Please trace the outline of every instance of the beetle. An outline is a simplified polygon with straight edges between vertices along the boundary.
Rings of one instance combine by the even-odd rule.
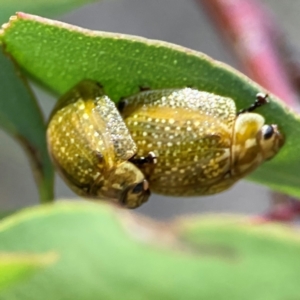
[[[76,193],[85,197],[113,201],[129,208],[135,208],[147,201],[150,195],[149,184],[144,175],[129,159],[136,154],[137,147],[115,105],[103,92],[102,87],[93,81],[89,80],[83,80],[63,96],[59,100],[53,110],[47,128],[47,142],[50,155],[59,172],[65,181]]]
[[[114,103],[105,95],[101,86],[92,80],[84,80],[78,84],[59,100],[51,115],[47,130],[48,149],[53,160],[62,176],[70,187],[77,193],[86,197],[112,200],[129,208],[136,208],[149,199],[150,190],[164,195],[180,196],[210,195],[226,190],[239,180],[254,170],[265,161],[275,156],[284,144],[284,138],[276,125],[265,124],[265,119],[259,114],[251,112],[258,107],[267,103],[267,95],[259,93],[254,103],[248,108],[237,112],[234,99],[190,88],[153,90],[145,90],[120,101],[117,109]]]
[[[263,163],[276,155],[284,143],[284,138],[276,125],[265,124],[265,120],[263,116],[252,111],[268,102],[268,95],[260,93],[257,94],[255,102],[247,109],[237,112],[236,106],[233,99],[208,92],[189,88],[169,89],[143,91],[137,94],[122,100],[119,104],[119,108],[128,129],[137,146],[137,153],[131,160],[137,164],[149,182],[151,191],[161,194],[173,196],[184,196],[209,195],[221,192],[227,189],[240,179],[247,175]],[[156,164],[150,163],[141,163],[140,159],[145,157],[152,150],[156,157]]]

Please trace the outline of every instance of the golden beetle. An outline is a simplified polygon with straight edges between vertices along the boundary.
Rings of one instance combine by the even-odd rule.
[[[139,207],[143,202],[147,201],[150,194],[148,183],[141,171],[132,163],[127,161],[136,154],[137,149],[135,143],[132,139],[127,128],[114,104],[108,97],[104,95],[100,86],[94,82],[86,80],[79,83],[59,100],[51,115],[47,130],[48,149],[53,160],[65,181],[76,193],[86,197],[108,199],[122,204],[129,208]]]
[[[262,116],[251,111],[267,102],[267,95],[259,93],[255,102],[250,108],[237,113],[235,104],[232,99],[210,93],[189,88],[182,89],[172,89],[145,91],[124,100],[119,104],[125,122],[137,146],[137,152],[136,157],[144,157],[151,149],[157,158],[157,164],[138,164],[141,170],[150,183],[151,190],[161,194],[178,196],[189,195],[206,195],[213,194],[223,191],[231,186],[237,181],[255,169],[263,162],[273,157],[282,146],[284,140],[276,125],[266,125]]]
[[[194,195],[207,195],[221,192],[252,171],[265,161],[273,157],[283,145],[284,140],[276,125],[266,125],[263,116],[250,112],[267,101],[267,95],[258,94],[256,101],[250,108],[237,113],[235,104],[232,99],[210,93],[189,88],[144,91],[120,101],[118,106],[120,114],[114,104],[103,93],[101,87],[94,82],[86,80],[78,84],[66,95],[60,99],[51,116],[47,133],[50,154],[66,180],[77,193],[90,197],[114,199],[130,208],[137,207],[147,200],[150,194],[148,186],[155,192],[173,196]]]

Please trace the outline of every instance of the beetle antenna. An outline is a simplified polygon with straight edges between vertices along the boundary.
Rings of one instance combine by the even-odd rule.
[[[244,109],[240,110],[237,114],[238,115],[248,112],[252,112],[253,111],[259,107],[264,105],[268,103],[269,103],[268,98],[268,94],[260,93],[259,92],[256,96],[256,100],[255,101],[251,106],[246,109]]]

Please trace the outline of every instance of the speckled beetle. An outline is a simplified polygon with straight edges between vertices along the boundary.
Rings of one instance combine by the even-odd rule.
[[[77,193],[86,197],[106,199],[119,203],[129,208],[135,208],[147,201],[150,194],[148,182],[141,171],[132,163],[127,161],[136,154],[137,147],[113,102],[107,96],[103,95],[102,88],[93,81],[85,80],[78,84],[59,100],[53,111],[48,125],[47,134],[48,148],[53,161],[68,185]]]
[[[176,196],[189,195],[207,195],[220,192],[230,187],[237,181],[254,170],[261,164],[275,155],[283,145],[284,139],[276,125],[266,125],[263,117],[259,114],[250,112],[267,102],[267,95],[259,93],[254,104],[247,109],[237,112],[235,102],[231,99],[210,93],[189,88],[173,89],[143,91],[138,94],[123,100],[119,104],[120,110],[128,129],[138,148],[135,158],[144,157],[150,150],[155,153],[157,163],[138,165],[149,182],[151,190],[157,193]]]

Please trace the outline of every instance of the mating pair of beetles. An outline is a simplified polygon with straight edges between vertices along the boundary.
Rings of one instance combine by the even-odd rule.
[[[251,112],[256,108],[267,102],[267,95],[258,94],[254,103],[247,109],[237,112],[234,101],[229,98],[190,88],[176,89],[146,90],[120,101],[117,107],[104,93],[100,85],[91,80],[84,80],[78,84],[59,100],[50,118],[47,131],[48,148],[52,158],[63,178],[76,193],[86,197],[114,201],[128,208],[135,208],[147,201],[150,195],[150,190],[166,195],[181,196],[206,195],[218,193],[230,187],[237,181],[255,169],[266,160],[271,159],[282,147],[284,139],[276,125],[266,125],[263,117],[259,114]]]

